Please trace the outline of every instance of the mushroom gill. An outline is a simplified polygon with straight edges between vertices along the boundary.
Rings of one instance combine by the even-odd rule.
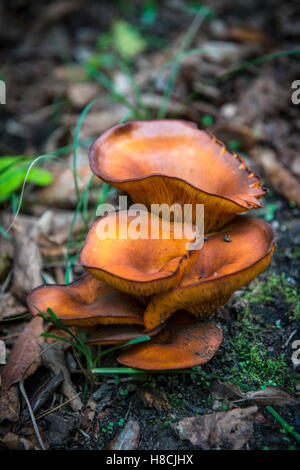
[[[167,292],[153,296],[144,313],[144,322],[147,330],[151,330],[164,321],[174,312],[179,309],[184,309],[203,319],[225,303],[234,291],[247,284],[267,268],[271,260],[275,245],[274,238],[274,233],[270,225],[263,220],[243,216],[239,216],[220,231],[209,236],[202,249],[198,251],[198,257],[191,270],[184,275],[179,286]]]
[[[142,211],[139,215],[131,215],[126,211],[113,213],[97,220],[90,229],[79,257],[80,262],[93,276],[122,291],[137,296],[147,296],[157,293],[166,291],[178,285],[184,273],[188,271],[196,260],[197,252],[189,249],[191,242],[184,234],[177,239],[176,229],[182,230],[182,225],[172,222],[168,225],[158,217]]]
[[[38,315],[40,311],[47,314],[47,308],[52,309],[56,316],[66,324],[81,327],[88,327],[100,324],[105,325],[143,325],[143,309],[137,300],[113,288],[87,273],[73,283],[66,285],[44,285],[36,288],[27,296],[27,303],[30,310],[33,315]]]
[[[145,204],[150,211],[152,204],[181,204],[193,204],[192,223],[196,223],[196,204],[205,204],[205,233],[217,230],[234,218],[237,214],[262,206],[258,199],[265,194],[267,189],[260,187],[260,179],[245,164],[241,157],[226,150],[225,146],[212,135],[197,128],[194,124],[179,120],[155,120],[130,122],[113,127],[98,138],[93,145],[90,152],[90,163],[92,171],[102,180],[129,193],[133,201]]]

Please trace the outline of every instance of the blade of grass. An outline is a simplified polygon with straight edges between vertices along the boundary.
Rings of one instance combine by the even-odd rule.
[[[20,315],[13,317],[0,320],[2,322],[8,322],[17,320],[25,318],[29,316],[29,313],[25,313],[27,314]]]
[[[6,230],[1,226],[0,227],[0,233],[5,239],[11,243],[13,243],[12,237],[9,235],[8,234]]]
[[[126,62],[121,59],[120,60],[120,64],[121,68],[129,79],[131,84],[132,89],[135,95],[136,101],[139,109],[141,109],[144,114],[145,119],[150,119],[150,116],[149,111],[143,101],[142,92],[142,91],[135,79],[129,67]]]
[[[85,196],[85,195],[89,190],[94,178],[94,175],[92,175],[89,180],[84,191],[80,197],[75,210],[70,227],[68,234],[66,245],[66,264],[68,272],[66,272],[65,277],[66,281],[64,282],[68,283],[69,274],[72,264],[70,256],[70,251],[71,239],[75,224],[78,215],[81,209]]]
[[[66,284],[69,284],[70,280],[70,272],[73,264],[78,258],[79,254],[77,252],[77,254],[70,258],[70,262],[68,263],[66,263],[65,281]]]
[[[158,119],[163,119],[166,115],[167,108],[173,89],[181,67],[180,61],[176,59],[175,63],[171,71],[169,79],[167,85],[166,91],[162,99],[162,103],[158,111]],[[198,12],[184,37],[178,53],[176,57],[184,52],[189,46],[193,40],[199,28],[202,24],[206,17],[206,15],[204,15],[200,12]]]
[[[30,172],[34,165],[39,161],[43,159],[52,158],[54,158],[54,156],[47,154],[38,157],[33,160],[29,166],[24,179],[22,187],[18,206],[13,218],[13,219],[6,231],[7,235],[8,233],[15,222],[16,219],[20,211],[23,199],[24,192],[26,183]]]
[[[277,413],[275,409],[271,406],[266,406],[267,411],[287,430],[299,443],[300,441],[300,434],[295,431],[293,427],[288,424],[282,416]]]
[[[77,347],[76,343],[64,337],[57,335],[49,333],[41,333],[41,335],[39,336],[45,337],[57,339],[61,341],[63,341],[69,344],[74,347]]]
[[[117,92],[113,83],[108,77],[91,65],[89,65],[88,70],[89,75],[99,81],[110,93],[110,96],[117,101],[123,104],[132,111],[137,119],[143,119],[143,115],[139,112],[138,108],[131,103],[125,96]]]
[[[73,152],[73,174],[74,184],[77,200],[78,202],[80,198],[80,193],[78,184],[77,171],[77,153],[79,138],[79,136],[82,124],[85,117],[91,108],[97,103],[103,99],[103,97],[97,97],[86,105],[80,115],[76,126],[74,139]]]
[[[94,364],[97,364],[98,360],[102,357],[116,350],[121,349],[127,346],[140,343],[143,342],[148,341],[151,339],[148,335],[142,336],[144,337],[134,339],[118,345],[108,348],[103,351],[100,352],[96,357]]]

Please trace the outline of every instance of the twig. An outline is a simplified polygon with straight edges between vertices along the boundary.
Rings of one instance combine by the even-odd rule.
[[[36,417],[36,421],[37,420],[44,417],[49,414],[50,414],[55,411],[59,409],[67,404],[76,398],[82,393],[80,392],[77,393],[77,394],[60,404],[55,407],[50,409],[45,412],[44,412]]]

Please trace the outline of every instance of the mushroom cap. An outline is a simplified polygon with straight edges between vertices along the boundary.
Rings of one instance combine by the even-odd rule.
[[[203,364],[209,361],[214,355],[221,344],[223,335],[221,330],[214,322],[200,322],[192,321],[189,315],[179,312],[175,316],[170,319],[166,328],[157,336],[153,337],[150,341],[131,347],[120,355],[117,359],[121,364],[131,367],[150,370],[180,369]]]
[[[44,285],[36,288],[27,296],[27,303],[30,310],[33,315],[38,315],[39,313],[36,307],[46,314],[48,308],[51,308],[58,318],[68,325],[87,327],[99,324],[106,325],[115,325],[128,324],[143,325],[143,309],[137,300],[127,295],[96,279],[87,272],[83,276],[73,283],[66,285]]]
[[[185,236],[176,239],[176,228],[182,230],[182,224],[170,222],[170,231],[161,218],[149,213],[141,211],[139,215],[131,215],[125,211],[110,214],[97,220],[90,229],[79,257],[79,261],[93,276],[122,291],[139,296],[147,296],[160,292],[166,291],[179,284],[184,273],[189,269],[196,260],[197,254],[195,250],[189,250],[190,242]],[[130,230],[139,225],[141,238],[132,238]],[[158,226],[157,238],[152,238],[151,223]],[[102,240],[99,234],[103,232],[105,226],[108,230],[107,235]]]
[[[134,339],[140,338],[145,336],[144,327],[137,325],[111,325],[107,326],[103,326],[93,331],[89,334],[85,344],[92,345],[120,344]],[[161,330],[165,327],[165,325],[161,325],[146,334],[151,337],[159,334]]]
[[[129,193],[133,201],[145,204],[150,211],[151,204],[163,204],[205,204],[205,233],[219,229],[237,214],[263,205],[257,200],[268,191],[260,186],[260,179],[245,164],[241,157],[226,150],[225,146],[212,135],[197,128],[194,124],[180,120],[161,120],[129,122],[114,127],[107,131],[96,140],[90,151],[90,164],[93,172],[104,181]],[[191,222],[195,223],[195,211]]]
[[[207,316],[226,302],[234,291],[247,284],[267,268],[271,260],[275,245],[273,228],[263,220],[244,216],[237,216],[234,221],[230,223],[220,231],[211,235],[198,252],[198,257],[191,270],[184,275],[179,286],[165,293],[160,294],[153,297],[147,307],[144,314],[144,322],[147,330],[151,330],[164,321],[174,312],[179,309],[185,309],[198,316],[203,317]]]

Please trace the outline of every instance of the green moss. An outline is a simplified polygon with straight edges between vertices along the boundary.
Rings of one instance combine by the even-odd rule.
[[[299,258],[300,258],[300,247],[298,246],[296,247],[295,247],[294,251],[293,249],[292,258],[296,259]]]
[[[288,282],[285,273],[277,274],[272,273],[262,278],[260,278],[259,283],[252,284],[243,297],[251,303],[258,303],[275,302],[277,301],[274,294],[283,296],[284,299],[287,305],[286,313],[290,315],[295,319],[300,320],[300,294],[297,288]]]
[[[168,395],[169,402],[172,408],[177,410],[184,409],[186,401],[184,398],[178,398],[176,393],[173,393]]]
[[[257,387],[261,387],[269,385],[284,385],[287,381],[289,373],[289,369],[284,359],[284,353],[280,354],[275,357],[270,357],[261,339],[263,336],[263,328],[254,321],[250,308],[246,307],[239,318],[240,330],[237,336],[230,340],[232,351],[235,358],[236,366],[231,369],[231,376],[236,379],[248,384],[250,386]]]

